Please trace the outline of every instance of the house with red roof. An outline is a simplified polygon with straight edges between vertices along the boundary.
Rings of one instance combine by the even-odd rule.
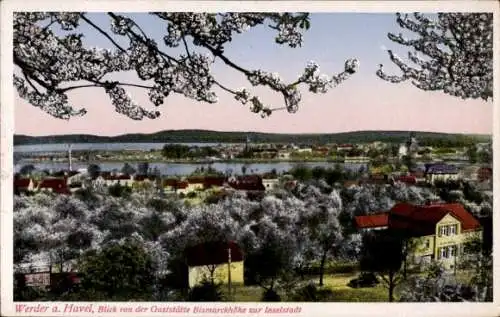
[[[30,178],[16,178],[15,177],[13,186],[14,192],[15,194],[19,194],[26,193],[34,191],[35,187],[35,182]]]
[[[186,258],[188,267],[189,283],[190,288],[200,283],[204,280],[209,280],[213,279],[216,283],[228,284],[229,280],[229,271],[231,278],[231,283],[244,284],[244,257],[241,248],[234,242],[229,242],[209,242],[200,244],[186,249]]]
[[[492,168],[488,167],[481,167],[480,169],[479,167],[477,174],[477,178],[478,182],[482,182],[492,180],[493,176],[493,172]]]
[[[379,213],[371,215],[356,216],[355,219],[356,227],[360,230],[366,231],[379,230],[384,230],[388,228],[388,220],[389,212],[382,212],[384,213]]]
[[[253,192],[261,192],[266,191],[262,181],[262,177],[258,175],[243,175],[241,176],[231,177],[228,181],[229,187],[236,191]]]
[[[394,182],[405,183],[403,184],[410,185],[416,185],[417,183],[417,179],[415,176],[411,175],[404,175],[394,178]]]
[[[422,205],[414,205],[406,203],[397,203],[390,211],[371,215],[355,217],[355,224],[360,231],[388,229],[407,237],[413,247],[408,259],[410,264],[423,265],[434,260],[440,261],[446,269],[454,269],[460,261],[460,257],[464,255],[463,244],[473,238],[482,239],[482,228],[478,220],[459,203],[437,203]]]
[[[61,194],[71,194],[71,192],[67,185],[67,181],[66,178],[45,178],[39,182],[36,189],[39,191],[43,191],[56,193]]]

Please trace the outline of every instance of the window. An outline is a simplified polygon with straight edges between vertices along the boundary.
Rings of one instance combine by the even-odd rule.
[[[440,226],[439,229],[439,236],[440,236],[447,235],[445,236],[449,235],[449,230],[448,226]]]
[[[456,235],[458,230],[456,229],[458,229],[458,225],[454,224],[456,225],[451,225],[450,228],[450,235]]]
[[[440,248],[439,251],[439,259],[444,258],[448,258],[449,256],[449,251],[448,247],[443,247],[445,248]]]
[[[424,244],[424,248],[427,249],[430,247],[430,239],[426,239],[425,243]]]
[[[457,256],[457,246],[455,245],[449,247],[449,252],[452,258],[453,257]]]

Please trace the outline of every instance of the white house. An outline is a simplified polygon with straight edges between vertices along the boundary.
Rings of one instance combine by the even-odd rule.
[[[262,184],[263,184],[266,191],[269,191],[278,187],[279,183],[280,183],[278,177],[274,176],[264,176],[262,179]]]

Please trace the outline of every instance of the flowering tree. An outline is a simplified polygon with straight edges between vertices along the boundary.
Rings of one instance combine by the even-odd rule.
[[[324,194],[317,188],[313,186],[308,186],[305,192],[300,193],[304,196],[306,207],[301,214],[301,222],[304,226],[306,232],[305,236],[310,240],[314,253],[316,259],[320,260],[320,270],[319,285],[323,287],[324,268],[328,257],[334,248],[339,248],[343,241],[341,225],[339,221],[339,217],[342,206],[342,202],[340,196],[336,190],[333,191],[329,194]]]
[[[407,64],[391,50],[388,50],[390,59],[403,73],[399,76],[385,74],[382,64],[377,72],[379,77],[390,82],[399,83],[408,80],[419,89],[430,91],[440,90],[447,94],[465,99],[471,98],[475,99],[480,98],[486,100],[493,98],[493,13],[438,13],[436,17],[429,17],[419,13],[413,13],[413,20],[408,14],[404,15],[397,13],[397,22],[401,28],[416,33],[417,37],[412,39],[407,38],[401,33],[397,34],[389,33],[388,38],[395,43],[414,49],[408,52],[408,59],[413,65]]]
[[[85,109],[76,110],[69,104],[67,92],[76,89],[95,87],[103,89],[108,95],[117,112],[139,121],[145,117],[153,119],[159,116],[160,112],[147,110],[135,103],[123,87],[133,86],[147,89],[151,103],[157,106],[161,105],[166,97],[173,93],[181,94],[188,98],[209,103],[217,103],[218,97],[213,90],[215,86],[232,95],[243,104],[250,104],[250,110],[265,117],[276,110],[285,109],[292,113],[297,111],[301,100],[300,85],[305,85],[312,93],[323,93],[345,80],[357,70],[358,61],[354,59],[346,60],[343,71],[337,75],[328,76],[319,73],[319,66],[312,61],[294,83],[285,83],[278,74],[257,69],[253,70],[242,67],[225,54],[225,48],[237,34],[264,25],[277,32],[275,39],[276,43],[294,48],[302,45],[303,32],[309,28],[310,21],[307,13],[187,13],[151,12],[152,19],[158,19],[165,25],[166,33],[161,44],[144,32],[137,21],[126,16],[108,12],[111,23],[109,30],[101,28],[85,12],[23,12],[14,14],[14,62],[17,67],[14,83],[20,97],[55,117],[65,119],[86,113]],[[263,86],[281,94],[284,99],[284,108],[265,105],[263,101],[245,88],[235,89],[225,85],[212,75],[211,68],[215,61],[220,61],[228,67],[244,75],[252,86]],[[108,40],[113,49],[103,49],[85,46],[83,41],[84,35],[78,32],[81,25],[85,25]],[[134,71],[144,84],[130,83],[111,79],[108,74]],[[56,30],[56,25],[68,35],[61,36],[61,30]],[[120,44],[123,40],[128,41],[128,47]]]

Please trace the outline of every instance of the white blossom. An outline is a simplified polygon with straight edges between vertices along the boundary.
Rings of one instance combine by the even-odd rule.
[[[224,49],[236,34],[242,33],[260,25],[265,25],[277,33],[274,40],[279,44],[285,44],[293,48],[302,45],[304,32],[309,26],[308,13],[191,13],[153,12],[150,17],[160,19],[165,26],[166,35],[162,38],[168,50],[163,50],[156,41],[148,36],[133,18],[109,12],[110,22],[107,28],[96,25],[85,12],[19,12],[14,14],[14,62],[17,67],[13,80],[19,96],[35,106],[55,117],[65,119],[86,114],[86,108],[77,109],[70,104],[67,91],[95,87],[103,89],[108,95],[116,111],[135,120],[154,119],[160,115],[159,111],[149,110],[133,101],[125,89],[130,85],[146,89],[151,103],[155,106],[163,105],[165,99],[173,93],[181,94],[188,99],[215,104],[219,99],[213,88],[218,86],[244,104],[252,103],[251,111],[265,117],[282,108],[292,113],[298,110],[302,98],[297,85],[306,84],[312,92],[325,92],[347,78],[356,71],[357,61],[351,59],[346,62],[344,73],[330,77],[312,77],[292,83],[285,83],[277,73],[260,70],[246,70],[224,54]],[[227,66],[244,74],[252,85],[264,86],[283,95],[285,107],[267,105],[257,96],[253,96],[247,91],[236,91],[220,83],[212,74],[211,65],[219,59]],[[104,37],[111,48],[86,47],[83,34],[77,32],[82,24]],[[112,79],[118,74],[133,71],[144,84],[127,83]],[[118,38],[127,38],[129,45],[125,46],[118,45]],[[54,31],[57,25],[65,31],[63,36]],[[173,47],[181,47],[182,53],[174,54]]]
[[[391,50],[387,50],[391,60],[403,73],[399,76],[385,74],[382,64],[377,72],[378,77],[390,82],[397,83],[409,80],[415,86],[420,89],[430,91],[440,90],[447,94],[465,99],[471,98],[488,100],[493,97],[493,13],[438,13],[437,18],[427,17],[420,13],[414,13],[412,20],[408,14],[402,14],[397,13],[397,22],[400,27],[416,34],[416,38],[407,38],[400,34],[388,33],[389,40],[412,49],[408,54],[408,60],[413,66],[406,62]]]

